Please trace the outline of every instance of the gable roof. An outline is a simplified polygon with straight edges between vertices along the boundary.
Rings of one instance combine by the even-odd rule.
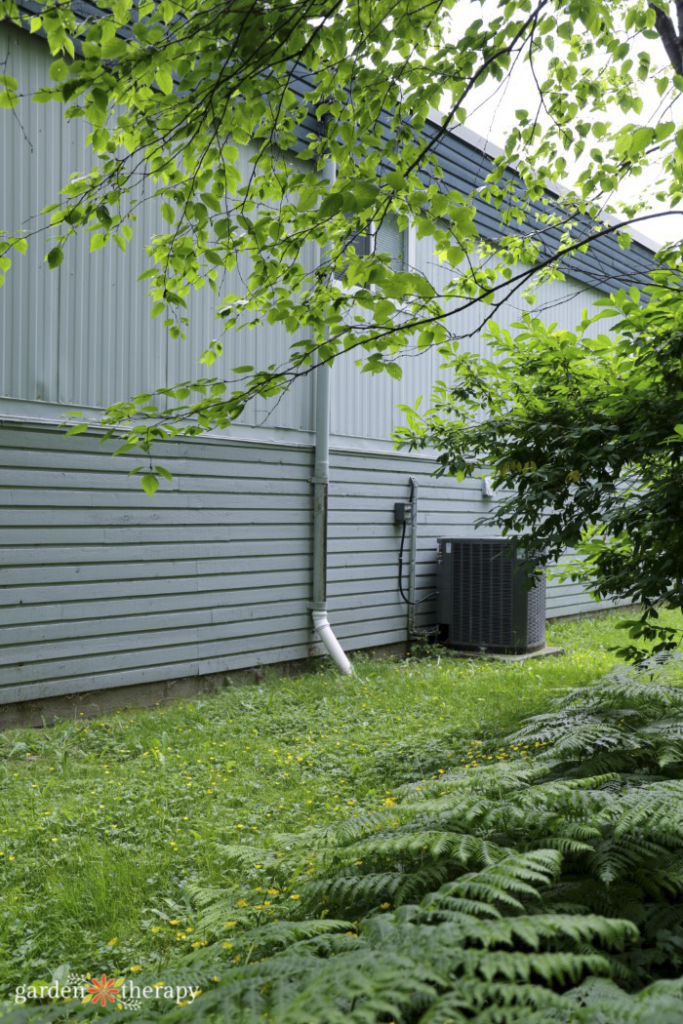
[[[462,125],[442,134],[435,149],[447,186],[471,197],[477,209],[475,222],[481,234],[489,239],[512,233],[512,229],[504,223],[501,210],[483,199],[479,193],[493,169],[495,159],[505,154],[503,150]],[[620,246],[615,233],[602,236],[591,241],[587,252],[576,251],[563,258],[560,265],[564,272],[583,283],[607,293],[634,284],[642,286],[649,271],[657,266],[653,256],[659,245],[624,226],[633,239],[628,250]],[[543,230],[544,250],[549,256],[559,244],[561,228],[551,228],[530,216],[523,227],[527,231]],[[587,215],[579,215],[576,219],[579,234],[588,240],[597,226]],[[539,201],[532,204],[531,209],[546,214],[563,191],[559,186],[556,192],[547,191],[547,206]],[[436,137],[441,129],[441,114],[434,112],[425,129],[426,134]],[[512,167],[508,168],[503,179],[521,185],[521,180]],[[607,226],[619,226],[616,218],[605,216],[602,222]]]
[[[504,155],[504,150],[461,124],[442,130],[443,114],[433,109],[425,125],[424,135],[427,140],[436,139],[433,150],[443,174],[442,180],[447,189],[460,191],[476,208],[475,225],[483,238],[492,240],[518,232],[504,221],[502,213],[513,205],[512,200],[499,209],[481,196],[488,175],[493,171],[496,158]],[[648,273],[657,266],[654,256],[659,247],[655,242],[624,225],[624,229],[633,239],[628,250],[621,247],[614,232],[592,240],[586,252],[575,251],[562,259],[559,265],[567,275],[586,285],[606,293],[635,284],[641,288],[646,282]],[[540,232],[543,239],[541,253],[549,257],[559,246],[561,229],[549,227],[531,213],[526,219],[523,230],[529,233]],[[71,9],[81,19],[102,17],[103,11],[91,0],[71,0]],[[546,190],[547,202],[535,201],[530,208],[547,215],[554,202],[564,191],[560,185]],[[293,74],[289,87],[303,99],[308,89],[307,81],[308,71]],[[575,220],[579,231],[589,240],[597,225],[587,215],[579,215]],[[303,148],[308,134],[318,128],[311,110],[298,129]],[[33,0],[19,0],[18,6],[27,13],[37,13],[45,6]],[[523,186],[513,167],[508,167],[503,180],[517,186],[517,193],[521,195]],[[619,221],[606,214],[601,223],[617,228]],[[387,135],[391,132],[387,115],[386,124]],[[131,37],[128,29],[124,34]]]

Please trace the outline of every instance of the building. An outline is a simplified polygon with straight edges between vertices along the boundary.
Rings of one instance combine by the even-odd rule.
[[[188,343],[171,342],[159,321],[149,321],[149,300],[137,277],[146,266],[141,246],[124,254],[111,247],[89,256],[80,237],[57,272],[48,272],[40,239],[16,262],[0,295],[0,592],[2,605],[0,649],[0,705],[109,690],[111,699],[128,699],[131,687],[181,680],[197,683],[230,671],[295,660],[322,653],[311,623],[315,374],[301,381],[278,405],[253,404],[229,434],[163,445],[157,459],[173,472],[173,481],[151,501],[127,473],[141,462],[141,455],[111,458],[115,442],[102,443],[96,431],[68,438],[61,425],[70,409],[92,414],[116,400],[196,375],[196,357],[214,332],[212,304],[199,295],[190,311],[194,331]],[[434,590],[435,540],[442,535],[470,535],[487,502],[480,480],[434,479],[432,459],[396,452],[390,435],[402,418],[396,407],[427,395],[438,371],[438,357],[428,354],[407,361],[403,381],[361,377],[351,361],[339,360],[332,373],[327,579],[330,621],[344,650],[376,649],[407,642],[409,614],[396,586],[400,528],[394,523],[394,503],[407,500],[412,476],[419,488],[414,594],[418,600]],[[27,103],[0,118],[0,226],[15,230],[56,197],[85,150],[85,125],[64,122],[57,106]],[[640,278],[651,260],[647,244],[637,239],[627,253],[607,237],[567,263],[568,280],[545,285],[538,306],[548,318],[575,325],[584,306],[612,288]],[[439,157],[450,184],[467,194],[484,180],[495,150],[462,128],[439,143]],[[50,58],[42,39],[0,24],[0,44],[9,57],[6,68],[29,93],[46,81]],[[547,615],[562,616],[595,609],[595,603],[578,586],[550,584]],[[264,365],[282,353],[285,339],[276,326],[249,338]],[[428,244],[407,233],[404,259],[439,276]],[[480,202],[477,223],[482,234],[501,234],[497,212]],[[138,227],[141,239],[154,232],[153,206]],[[512,301],[497,319],[513,323],[522,302]],[[433,602],[419,607],[418,625],[433,621]],[[244,361],[244,342],[235,343],[233,364]],[[485,342],[476,336],[469,343],[474,351],[485,351]]]

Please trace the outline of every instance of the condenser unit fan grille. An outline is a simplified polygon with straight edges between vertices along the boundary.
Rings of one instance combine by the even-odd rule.
[[[507,548],[503,543],[485,545],[478,543],[458,545],[454,542],[452,575],[453,597],[453,631],[463,642],[479,646],[501,646],[509,642],[507,626],[510,620],[512,608],[512,559],[505,557]]]
[[[439,541],[439,621],[447,645],[469,649],[523,652],[543,647],[545,637],[545,579],[542,575],[529,590],[525,568],[534,556],[518,540],[488,539],[444,539]]]

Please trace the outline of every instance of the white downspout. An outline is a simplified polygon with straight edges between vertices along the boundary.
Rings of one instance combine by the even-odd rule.
[[[327,604],[327,530],[328,508],[329,470],[330,370],[329,363],[319,364],[315,371],[315,453],[313,483],[314,487],[313,526],[313,601],[311,606],[313,626],[326,650],[342,673],[349,675],[353,674],[353,669],[334,633],[328,619]],[[330,183],[335,182],[336,170],[334,162],[329,159],[327,170]]]
[[[319,612],[313,611],[312,614],[314,627],[321,641],[327,650],[330,656],[343,674],[348,675],[352,675],[353,671],[352,667],[333,631],[329,623],[326,611]]]
[[[314,491],[313,558],[313,602],[311,608],[314,628],[331,658],[344,674],[351,675],[353,670],[329,623],[327,609],[327,535],[329,468],[329,414],[330,392],[330,366],[322,363],[315,371],[316,428],[315,433]]]

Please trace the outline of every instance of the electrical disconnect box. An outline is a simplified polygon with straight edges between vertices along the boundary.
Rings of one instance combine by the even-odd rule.
[[[400,502],[396,502],[394,505],[394,520],[395,524],[400,525],[410,521],[411,507],[410,503]]]

